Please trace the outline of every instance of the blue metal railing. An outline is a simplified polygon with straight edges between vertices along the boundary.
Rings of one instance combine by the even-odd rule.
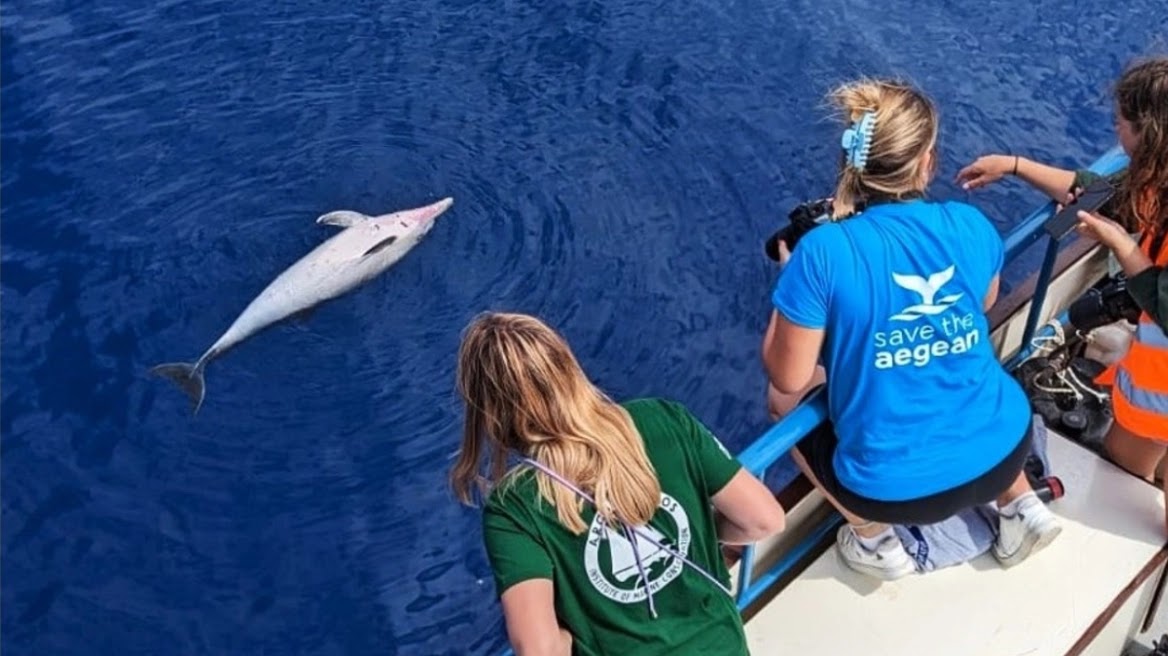
[[[761,479],[769,468],[787,453],[796,443],[828,417],[826,394],[821,388],[806,399],[790,413],[774,425],[739,454],[738,458],[746,469]],[[741,612],[788,572],[820,543],[843,519],[835,511],[820,523],[776,563],[755,578],[754,573],[755,545],[745,547],[739,563],[739,580],[736,603]],[[1041,315],[1060,244],[1049,237],[1021,343],[1023,348],[1006,365],[1010,370],[1030,353],[1038,319]],[[1011,263],[1044,235],[1041,227],[1054,210],[1054,203],[1050,202],[1031,213],[1004,237],[1006,263]],[[1089,167],[1094,172],[1106,175],[1120,170],[1127,165],[1128,157],[1117,147],[1104,154]],[[1052,333],[1051,329],[1045,325],[1039,334]],[[508,648],[503,656],[510,656],[513,652]]]
[[[743,466],[760,478],[804,436],[827,417],[826,396],[821,388],[739,454]],[[762,574],[754,577],[755,545],[747,545],[739,562],[739,580],[736,603],[740,611],[745,609],[794,566],[843,520],[837,511],[832,513],[786,555]],[[1048,243],[1040,270],[1021,342],[1023,348],[1005,365],[1011,369],[1029,354],[1039,318],[1042,312],[1059,249],[1059,242],[1047,237]],[[1043,236],[1042,226],[1054,209],[1055,203],[1049,202],[1029,215],[1004,237],[1006,263],[1014,261],[1030,246]],[[1094,172],[1107,175],[1126,167],[1128,159],[1117,146],[1106,153],[1089,167]],[[1044,332],[1052,332],[1045,325]]]
[[[826,390],[822,388],[812,394],[739,454],[738,458],[745,468],[760,479],[764,477],[768,468],[789,452],[792,447],[809,432],[828,418]],[[736,603],[741,612],[793,567],[843,520],[838,512],[833,511],[787,554],[770,568],[755,578],[754,573],[755,545],[748,545],[744,548],[739,564],[739,578]]]

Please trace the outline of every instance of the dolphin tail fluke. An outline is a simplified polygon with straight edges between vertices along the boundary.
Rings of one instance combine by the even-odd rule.
[[[180,362],[160,364],[152,368],[151,372],[170,380],[186,393],[190,400],[192,408],[192,414],[197,414],[203,401],[205,393],[205,382],[202,362],[193,364]]]

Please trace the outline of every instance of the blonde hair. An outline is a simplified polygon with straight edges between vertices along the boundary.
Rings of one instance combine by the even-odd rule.
[[[620,520],[636,525],[646,524],[658,507],[662,491],[641,439],[628,413],[589,381],[564,339],[540,320],[523,314],[485,313],[474,319],[464,332],[458,358],[457,386],[466,410],[461,448],[450,476],[451,487],[463,503],[471,504],[474,491],[485,493],[488,487],[513,478],[507,471],[508,452],[526,456],[544,465],[594,496],[597,513],[610,523]],[[535,472],[540,496],[555,507],[560,523],[576,535],[588,530],[580,514],[584,503],[573,492],[541,472]],[[487,477],[480,474],[484,458],[489,451]]]
[[[833,218],[840,219],[855,213],[860,205],[879,198],[902,198],[914,192],[922,191],[932,172],[924,169],[928,165],[926,155],[935,149],[938,132],[937,113],[932,103],[923,93],[909,85],[898,81],[864,79],[842,85],[830,93],[828,98],[841,112],[849,124],[858,120],[867,112],[874,112],[875,118],[869,154],[862,171],[844,159],[833,201]]]

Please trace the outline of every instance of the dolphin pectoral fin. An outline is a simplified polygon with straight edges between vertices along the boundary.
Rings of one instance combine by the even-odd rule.
[[[316,223],[320,225],[329,225],[341,228],[348,228],[370,218],[368,216],[357,212],[341,210],[327,213],[317,218]]]
[[[397,241],[397,235],[390,235],[390,236],[380,241],[365,251],[361,257],[366,257],[379,252],[389,247]]]

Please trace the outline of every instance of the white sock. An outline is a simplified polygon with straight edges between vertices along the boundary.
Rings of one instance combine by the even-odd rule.
[[[1017,497],[1005,505],[999,508],[999,514],[1012,517],[1017,514],[1021,502],[1029,497],[1037,496],[1031,491]]]
[[[870,537],[865,537],[856,532],[853,526],[853,530],[860,544],[868,551],[876,551],[879,544],[889,535],[895,535],[891,526],[887,526],[885,530],[874,536]]]

